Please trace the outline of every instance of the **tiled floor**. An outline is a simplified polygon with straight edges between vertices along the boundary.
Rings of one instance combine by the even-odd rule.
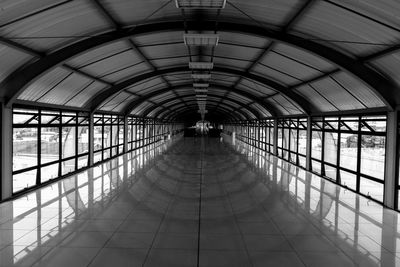
[[[175,143],[129,154],[29,194],[17,200],[0,204],[0,262],[1,266],[174,266],[372,266],[400,266],[400,242],[398,213],[384,208],[377,204],[260,151],[240,145],[233,147],[222,143],[217,139],[186,138]]]

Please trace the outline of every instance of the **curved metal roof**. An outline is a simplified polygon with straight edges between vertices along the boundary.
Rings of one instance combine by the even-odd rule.
[[[400,2],[393,0],[376,1],[302,0],[269,1],[253,0],[228,0],[224,8],[179,9],[174,1],[91,0],[37,1],[8,0],[0,2],[0,95],[8,106],[18,103],[71,107],[94,111],[98,110],[161,118],[183,118],[197,113],[196,94],[193,88],[193,71],[188,66],[188,62],[213,62],[206,101],[207,116],[227,120],[250,119],[278,116],[375,109],[391,110],[400,104],[400,35]],[[205,34],[212,37],[218,35],[218,46],[187,46],[183,40],[185,32],[190,38]]]

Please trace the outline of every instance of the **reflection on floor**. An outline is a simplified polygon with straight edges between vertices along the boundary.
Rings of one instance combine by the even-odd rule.
[[[204,138],[186,138],[177,142],[134,152],[37,191],[17,200],[0,204],[0,266],[233,266],[395,266],[400,263],[400,236],[398,232],[398,213],[383,208],[379,205],[265,153],[240,144],[235,147],[221,143],[218,139]]]

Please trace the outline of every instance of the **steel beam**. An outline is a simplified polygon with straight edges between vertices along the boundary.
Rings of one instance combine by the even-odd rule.
[[[184,111],[186,114],[187,110],[193,109],[198,115],[197,110],[197,105],[193,105],[191,106],[187,106],[189,107],[184,106],[177,108],[174,112],[176,113],[172,113],[168,114],[165,116],[160,117],[160,119],[168,119],[175,118],[173,117],[183,113]],[[222,113],[220,114],[225,114],[226,117],[235,118],[237,119],[234,119],[239,121],[242,120],[246,120],[247,117],[245,117],[240,113],[239,114],[244,117],[235,116],[234,115],[231,110],[229,110],[224,107],[220,107],[220,108],[217,112]]]
[[[236,93],[253,101],[260,105],[265,109],[273,116],[277,116],[279,113],[275,108],[260,99],[256,96],[246,91],[238,89],[231,88],[216,84],[209,84],[213,87],[225,90]],[[170,88],[165,88],[155,91],[151,92],[138,98],[134,100],[129,104],[126,107],[124,111],[125,114],[129,114],[132,110],[142,103],[142,102],[147,100],[170,91]],[[182,84],[182,85],[171,87],[175,90],[188,90],[192,84]]]
[[[325,59],[338,67],[351,73],[369,85],[386,105],[392,111],[396,104],[400,104],[400,88],[392,81],[382,75],[377,71],[354,58],[339,51],[313,41],[294,35],[254,25],[249,25],[223,21],[218,21],[219,30],[232,33],[245,33],[270,39],[278,42],[282,42],[310,52],[320,57]],[[143,34],[149,34],[166,31],[183,30],[183,26],[181,21],[169,21],[171,22],[154,23],[125,28],[105,33],[80,41],[58,50],[32,63],[26,65],[20,68],[8,76],[0,85],[0,98],[5,98],[9,107],[26,87],[48,71],[77,55],[85,52],[100,46],[136,35]],[[193,30],[201,30],[206,31],[215,29],[215,21],[188,21],[188,27]]]
[[[163,107],[164,105],[169,103],[170,102],[178,99],[179,98],[193,97],[197,95],[195,94],[188,94],[190,95],[185,95],[181,97],[176,97],[170,98],[159,103],[154,103],[155,105],[146,109],[142,114],[143,117],[145,117],[155,109],[159,107],[162,107],[166,109],[168,108]],[[246,104],[236,100],[235,99],[227,98],[226,100],[230,101],[240,106],[241,107],[246,109],[250,111],[253,115],[259,119],[261,119],[260,113],[254,109],[246,105]],[[222,96],[213,94],[208,93],[207,96],[220,98]],[[169,107],[168,104],[167,107]]]
[[[257,119],[260,119],[259,114],[258,112],[253,109],[247,109],[250,113],[254,115]],[[221,103],[224,104],[228,107],[233,109],[232,110],[233,112],[237,111],[237,107],[235,107],[227,103]],[[207,100],[207,105],[212,103],[213,104],[217,103],[218,104],[219,102],[215,100]],[[170,108],[183,103],[175,103],[168,106]],[[154,118],[157,118],[156,114],[162,113],[163,110],[159,110],[154,116]],[[168,103],[169,102],[176,100],[177,98],[173,99],[170,99],[164,102]],[[191,100],[188,100],[186,103],[196,102],[197,103],[195,99]],[[239,102],[241,106],[241,107],[246,108],[246,106],[242,103]],[[150,112],[147,112],[147,114],[143,114],[143,118],[144,117]],[[152,109],[153,110],[158,107],[151,107]],[[216,107],[216,105],[213,105],[212,108]],[[147,110],[144,112],[146,113]],[[234,102],[231,100],[230,100],[230,101]],[[244,111],[243,114],[245,114]],[[211,108],[211,104],[210,106]],[[242,113],[241,111],[240,113]]]

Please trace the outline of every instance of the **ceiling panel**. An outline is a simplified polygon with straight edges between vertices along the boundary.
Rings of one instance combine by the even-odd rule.
[[[104,45],[77,56],[67,62],[75,67],[80,68],[87,66],[114,56],[125,53],[133,49],[124,41],[118,41],[108,44]]]
[[[125,25],[133,25],[139,23],[143,23],[143,21],[161,19],[159,20],[164,20],[167,18],[172,17],[176,19],[181,17],[181,13],[180,9],[176,8],[175,1],[170,1],[168,2],[160,0],[137,0],[133,1],[119,0],[103,0],[102,2],[107,10],[122,23]]]
[[[226,43],[233,44],[240,46],[247,46],[251,48],[257,48],[261,49],[267,47],[267,46],[270,42],[270,41],[264,38],[252,35],[247,34],[237,33],[233,34],[230,32],[219,31],[218,33],[220,38],[219,39],[219,43],[222,44]]]
[[[303,97],[310,103],[318,110],[322,112],[338,111],[338,109],[333,105],[319,93],[313,88],[308,85],[303,85],[305,86],[297,87],[294,91]]]
[[[32,101],[35,101],[42,95],[54,87],[69,75],[72,73],[61,67],[57,67],[41,77],[26,88],[17,99]]]
[[[350,75],[344,72],[340,72],[332,76],[338,83],[352,93],[352,95],[362,102],[366,107],[373,108],[379,107],[383,107],[386,105],[382,101],[373,90],[364,83]]]
[[[300,6],[299,5],[303,2],[300,0],[270,1],[260,0],[247,1],[237,0],[231,0],[233,1],[228,1],[228,3],[223,11],[221,15],[222,18],[227,17],[235,17],[236,19],[249,20],[250,16],[253,23],[261,24],[282,26],[287,20]]]
[[[265,66],[260,64],[256,64],[252,69],[251,73],[261,76],[265,76],[266,78],[270,79],[287,86],[291,86],[298,83],[302,81],[302,80],[289,74],[284,72],[286,70],[282,71],[276,70],[271,67]]]
[[[89,35],[112,29],[109,24],[93,6],[89,1],[71,1],[63,5],[39,13],[1,28],[1,32],[2,36],[15,39],[19,39],[18,41],[27,46],[39,50],[53,50],[68,43],[72,43],[85,38]]]
[[[102,76],[102,78],[114,83],[118,83],[129,78],[132,78],[139,75],[147,72],[150,71],[149,67],[147,63],[144,62],[139,64],[135,64],[131,66],[120,68],[122,69],[117,69],[107,74]]]
[[[317,75],[321,74],[321,71],[311,67],[303,64],[284,55],[280,55],[272,51],[266,55],[260,62],[262,64],[278,71],[289,75],[298,79],[305,80],[309,78],[314,77]]]
[[[127,88],[127,90],[134,93],[143,94],[147,91],[157,88],[164,88],[166,85],[161,79],[160,77],[153,77],[155,78],[150,78],[137,83]]]
[[[382,57],[372,61],[371,64],[372,65],[379,70],[384,73],[393,80],[400,86],[400,52],[396,53],[390,54],[389,55]]]
[[[252,80],[250,80],[245,78],[244,77],[238,85],[237,88],[244,90],[256,95],[263,96],[270,95],[276,93],[276,92],[277,91],[270,87]]]
[[[333,64],[318,56],[304,50],[288,45],[282,43],[278,43],[278,44],[274,46],[273,51],[277,52],[304,64],[324,72],[327,72],[335,68]]]
[[[123,91],[122,91],[118,93],[109,98],[101,105],[100,110],[107,111],[119,112],[123,110],[124,106],[125,106],[132,100],[136,98],[136,97],[130,94]]]
[[[97,81],[92,81],[88,86],[81,91],[76,94],[65,102],[64,103],[63,105],[66,105],[79,107],[83,107],[85,103],[91,99],[94,95],[102,91],[105,87],[106,86],[102,83],[96,82]]]
[[[340,110],[362,109],[364,107],[358,100],[332,79],[328,77],[328,78],[312,83],[311,86],[332,103]]]
[[[266,99],[266,102],[268,102],[281,112],[284,115],[296,115],[303,114],[303,112],[292,102],[288,100],[288,99],[281,95],[277,95],[270,98]]]
[[[72,97],[84,89],[93,81],[83,76],[73,73],[59,83],[44,95],[41,96],[37,101],[43,103],[53,104],[57,105],[61,105],[67,101]]]
[[[4,79],[15,70],[22,65],[31,60],[35,58],[34,57],[30,55],[11,48],[7,46],[0,44],[0,81]]]
[[[103,76],[116,70],[131,66],[138,63],[142,62],[141,58],[131,50],[129,50],[104,59],[105,60],[98,61],[94,63],[81,68],[82,71],[86,71],[93,74],[97,76]]]
[[[400,40],[399,32],[384,26],[372,20],[329,3],[325,1],[317,1],[309,11],[305,15],[294,28],[295,30],[320,39],[323,44],[327,45],[331,44],[355,55],[363,55],[377,51],[384,48],[388,45],[398,43]]]

